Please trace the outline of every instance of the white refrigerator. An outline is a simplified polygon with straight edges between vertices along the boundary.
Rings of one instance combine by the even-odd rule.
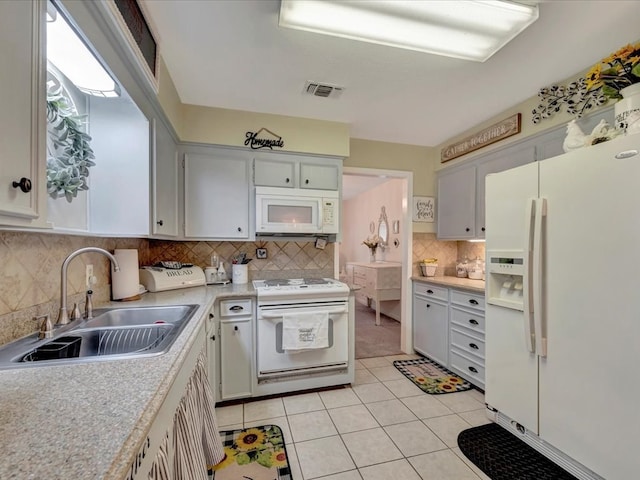
[[[486,402],[500,423],[567,468],[579,478],[603,478],[607,480],[628,480],[640,477],[640,266],[640,135],[631,135],[489,176],[486,180],[486,265],[487,276],[486,337]]]

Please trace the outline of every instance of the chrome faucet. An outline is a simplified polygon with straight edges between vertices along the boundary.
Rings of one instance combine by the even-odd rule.
[[[69,317],[67,309],[67,272],[69,263],[77,256],[83,253],[93,252],[102,254],[108,257],[113,265],[114,271],[119,271],[119,266],[117,260],[112,254],[105,250],[97,247],[85,247],[77,250],[68,255],[64,261],[61,268],[61,288],[60,309],[58,319],[56,325],[65,325],[69,323]]]

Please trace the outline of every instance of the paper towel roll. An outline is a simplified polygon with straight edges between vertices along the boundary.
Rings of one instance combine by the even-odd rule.
[[[137,249],[114,249],[114,255],[119,265],[119,271],[115,272],[111,266],[112,280],[112,296],[113,300],[118,300],[125,299],[139,295],[139,276],[138,253]]]

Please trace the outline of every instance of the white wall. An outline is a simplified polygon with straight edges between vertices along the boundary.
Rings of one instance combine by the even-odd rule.
[[[374,221],[376,232],[382,205],[385,208],[389,225],[389,245],[384,253],[379,250],[377,256],[378,260],[402,262],[402,250],[393,246],[393,239],[400,238],[399,234],[392,234],[393,221],[402,219],[402,179],[390,179],[389,181],[378,186],[353,198],[343,202],[342,237],[340,251],[341,259],[350,262],[369,262],[369,249],[361,243],[370,235],[370,223]]]
[[[90,98],[90,132],[97,165],[91,169],[90,180],[90,201],[89,210],[90,232],[95,233],[123,234],[132,235],[147,235],[149,231],[149,173],[150,169],[149,140],[149,121],[129,98],[105,99],[94,97]]]

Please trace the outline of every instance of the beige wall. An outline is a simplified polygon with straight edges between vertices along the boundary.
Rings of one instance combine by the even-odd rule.
[[[247,131],[256,132],[262,128],[266,128],[283,138],[284,147],[278,150],[303,153],[344,157],[349,156],[349,124],[293,117],[197,106],[193,105],[183,105],[183,127],[181,141],[222,145],[244,147],[245,135]]]
[[[179,138],[183,136],[183,125],[184,121],[183,114],[183,106],[172,79],[162,58],[160,58],[159,67],[159,89],[157,99]]]

